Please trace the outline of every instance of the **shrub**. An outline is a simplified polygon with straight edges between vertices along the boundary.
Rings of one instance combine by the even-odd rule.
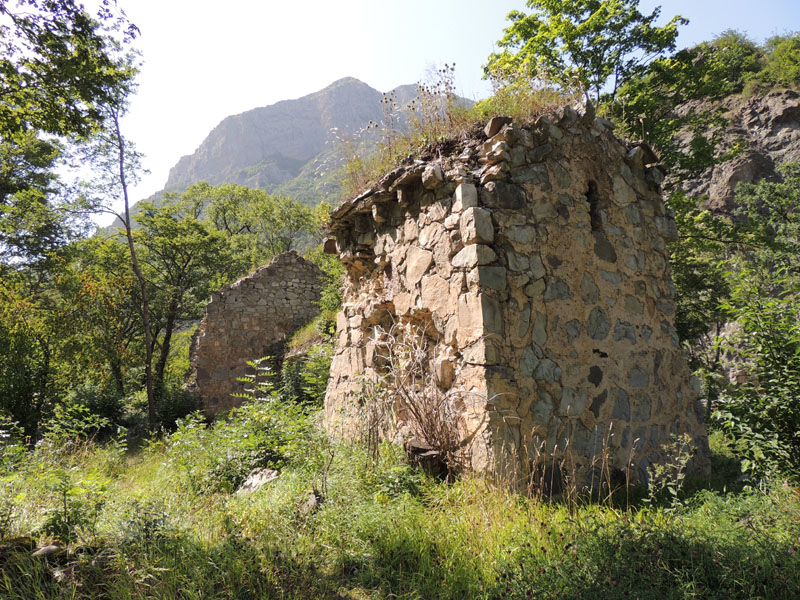
[[[48,488],[57,498],[57,505],[48,511],[41,532],[67,544],[72,544],[79,540],[88,541],[96,536],[99,516],[106,499],[106,492],[109,480],[100,476],[96,471],[91,472],[83,478],[75,481],[69,471],[57,470],[48,474],[49,479]]]
[[[171,528],[169,516],[164,505],[158,502],[150,501],[135,500],[123,508],[122,534],[123,540],[127,543],[149,546],[166,537]]]
[[[304,444],[312,435],[312,413],[303,406],[291,401],[282,401],[271,386],[263,383],[255,375],[246,379],[254,386],[248,391],[244,405],[230,411],[225,419],[207,426],[201,413],[194,413],[178,422],[177,429],[167,440],[169,463],[185,474],[191,487],[198,492],[233,492],[253,469],[266,467],[279,468],[301,455]],[[258,374],[262,368],[260,360],[250,363]]]
[[[737,214],[741,223],[739,257],[729,262],[730,299],[722,304],[730,320],[738,323],[739,331],[731,340],[723,340],[733,360],[737,380],[721,395],[714,421],[731,436],[747,470],[760,474],[777,470],[796,478],[800,464],[800,330],[797,317],[800,312],[800,280],[798,273],[800,250],[800,163],[788,163],[779,168],[784,181],[739,185],[736,190]]]
[[[121,424],[124,410],[122,397],[115,391],[94,383],[86,381],[79,384],[64,397],[64,404],[85,407],[90,414],[95,415],[108,422],[108,427]]]
[[[476,122],[481,122],[498,115],[508,116],[520,123],[532,122],[543,113],[561,106],[578,103],[577,94],[555,88],[540,79],[520,76],[510,77],[498,71],[492,71],[489,76],[493,89],[493,94],[489,97],[476,103],[467,114]]]
[[[68,452],[81,443],[92,443],[102,431],[107,430],[111,425],[110,421],[105,417],[91,412],[88,407],[77,404],[60,404],[55,407],[54,414],[42,427],[44,432],[41,439],[37,445],[49,447],[58,451]]]
[[[758,73],[757,81],[775,85],[794,87],[800,86],[800,32],[791,34],[775,36],[768,39],[765,45],[766,55],[763,69]]]
[[[24,443],[24,431],[9,417],[0,412],[0,474],[9,472],[15,468],[22,460],[25,454]]]
[[[426,449],[421,465],[431,473],[452,478],[466,467],[471,443],[483,423],[469,423],[465,417],[474,404],[487,403],[485,395],[449,387],[449,382],[443,380],[448,357],[437,356],[437,349],[425,326],[415,324],[396,325],[388,329],[376,328],[376,350],[384,371],[375,381],[365,382],[362,392],[364,396],[363,404],[366,444],[376,454],[382,437],[393,428],[404,432],[407,441],[412,441],[421,449]]]
[[[179,387],[171,386],[161,391],[161,395],[157,398],[156,407],[156,415],[158,424],[163,428],[169,431],[174,431],[177,426],[178,420],[187,416],[199,408],[199,400],[196,394],[188,390],[183,389]]]
[[[713,418],[715,424],[725,430],[734,441],[735,449],[743,458],[742,469],[759,474],[775,471],[797,475],[800,462],[800,338],[797,316],[800,312],[800,301],[796,294],[796,284],[784,277],[779,277],[769,287],[754,269],[747,268],[737,275],[731,288],[731,301],[725,304],[731,316],[741,327],[740,333],[729,341],[728,350],[735,358],[739,375],[743,380],[729,386],[722,394]],[[775,289],[785,289],[776,295]]]

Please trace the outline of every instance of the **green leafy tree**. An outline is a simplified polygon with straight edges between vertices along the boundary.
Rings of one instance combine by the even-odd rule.
[[[70,241],[83,231],[83,221],[74,218],[62,195],[63,187],[55,173],[64,147],[95,132],[103,119],[103,107],[112,99],[126,93],[135,69],[118,58],[120,48],[132,40],[137,32],[112,0],[104,0],[94,16],[73,0],[0,0],[0,289],[2,309],[0,316],[0,360],[2,364],[0,409],[8,410],[24,425],[27,435],[34,441],[39,421],[61,400],[70,358],[74,359],[71,327],[76,321],[76,308],[64,294],[65,264],[69,261]]]
[[[729,245],[736,242],[738,234],[730,221],[698,207],[695,199],[679,191],[671,196],[670,207],[674,212],[679,233],[679,240],[670,246],[672,274],[677,290],[676,330],[682,340],[696,340],[708,333],[710,329],[719,329],[727,319],[726,313],[718,306],[727,298],[728,288],[725,275],[727,270],[726,261],[733,255]]]
[[[13,263],[17,265],[34,263],[45,259],[48,254],[63,244],[66,232],[59,213],[50,202],[50,196],[53,192],[55,176],[53,170],[58,151],[55,145],[38,139],[32,134],[20,137],[18,142],[0,141],[0,263],[7,266]]]
[[[129,188],[136,183],[142,174],[141,155],[122,133],[121,120],[127,109],[127,97],[134,87],[130,81],[127,86],[120,88],[116,96],[101,107],[104,118],[103,125],[82,150],[85,161],[92,167],[94,178],[84,184],[83,202],[86,210],[93,212],[105,212],[115,215],[122,224],[128,248],[131,266],[138,285],[140,297],[140,315],[145,338],[144,343],[146,356],[144,363],[149,425],[152,431],[157,427],[156,396],[152,367],[154,342],[152,336],[150,301],[150,290],[139,258],[137,246],[134,239]],[[112,206],[119,203],[123,204],[121,212],[114,210]],[[133,57],[129,56],[120,60],[132,65]]]
[[[143,268],[143,274],[147,281],[150,299],[151,355],[158,356],[154,368],[154,384],[156,396],[162,395],[164,390],[164,376],[175,328],[200,318],[210,293],[228,281],[237,273],[231,271],[234,264],[228,241],[223,234],[210,227],[187,211],[187,202],[169,201],[159,207],[144,202],[136,219],[139,226],[134,232],[134,240],[139,249]]]
[[[590,101],[590,92],[598,102],[607,82],[612,79],[611,99],[624,79],[640,71],[647,62],[667,51],[674,50],[679,25],[686,24],[687,20],[677,15],[661,28],[655,25],[660,13],[659,7],[647,16],[638,11],[639,0],[529,0],[525,3],[533,12],[512,11],[507,17],[511,22],[499,44],[502,51],[491,55],[486,70],[487,74],[498,73],[505,75],[541,76],[568,88],[579,88]]]
[[[759,79],[767,84],[780,85],[797,88],[800,84],[800,32],[786,35],[775,36],[767,40],[765,45],[766,53],[765,65],[759,73]]]
[[[61,336],[68,367],[62,369],[61,377],[68,377],[71,382],[85,381],[89,384],[105,387],[110,376],[110,386],[120,399],[128,391],[131,371],[141,367],[138,341],[142,337],[139,290],[130,262],[127,245],[119,236],[97,235],[71,244],[70,261],[57,280],[57,287],[62,299],[72,307],[64,320]]]
[[[97,130],[104,118],[103,107],[128,87],[135,71],[130,64],[118,59],[120,46],[131,42],[138,32],[117,7],[115,0],[102,0],[96,15],[91,15],[75,0],[0,0],[0,258],[6,264],[13,261],[16,266],[41,261],[69,239],[71,231],[69,215],[55,200],[59,185],[54,170],[62,151],[62,144],[51,139],[42,139],[42,134],[71,138],[82,138]]]
[[[52,378],[50,332],[47,320],[47,314],[27,292],[6,278],[0,282],[0,412],[7,414],[22,427],[25,435],[30,440],[34,440],[39,422],[52,406],[55,397]]]
[[[232,184],[213,186],[203,182],[191,186],[180,198],[193,208],[194,214],[201,215],[230,240],[234,248],[234,254],[240,262],[241,274],[264,264],[279,253],[297,249],[314,241],[320,230],[320,214],[297,201],[286,197],[272,195],[263,190]]]
[[[61,136],[90,134],[103,120],[102,107],[115,97],[119,88],[124,87],[133,75],[131,70],[117,61],[108,28],[121,30],[123,43],[132,40],[139,30],[129,22],[113,0],[103,0],[97,14],[93,17],[75,0],[22,0],[15,2],[0,0],[0,138],[9,139],[29,131],[40,131]]]
[[[20,0],[15,2],[0,0],[0,251],[6,261],[41,260],[44,254],[65,242],[69,231],[65,212],[52,202],[57,181],[53,172],[62,147],[58,142],[41,139],[41,133],[66,137],[84,137],[96,130],[103,118],[101,107],[126,86],[133,76],[133,69],[116,59],[119,44],[130,42],[138,32],[112,0],[104,0],[94,16],[73,0]],[[118,32],[115,38],[110,35],[112,27]]]

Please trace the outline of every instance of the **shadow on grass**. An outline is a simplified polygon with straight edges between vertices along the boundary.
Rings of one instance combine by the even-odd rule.
[[[395,599],[652,598],[800,598],[800,555],[797,499],[781,500],[740,490],[738,462],[724,453],[713,453],[712,479],[692,482],[693,499],[678,512],[663,514],[655,506],[641,511],[634,507],[642,500],[630,497],[615,502],[616,511],[583,506],[589,498],[567,511],[522,500],[484,511],[469,505],[475,497],[465,493],[465,505],[411,500],[394,505],[376,504],[371,494],[348,496],[335,511],[333,502],[314,516],[301,518],[293,512],[292,527],[283,533],[245,538],[235,531],[210,544],[171,530],[157,538],[107,542],[71,555],[65,553],[45,559],[31,557],[31,545],[0,549],[0,596],[3,600],[152,598],[197,600],[243,598]],[[374,476],[369,485],[385,488],[400,477],[392,470],[392,478]],[[441,499],[444,488],[434,487],[429,497]]]
[[[572,548],[551,560],[542,555],[520,553],[503,568],[496,587],[488,597],[495,599],[557,598],[596,599],[631,598],[661,600],[684,598],[753,598],[784,599],[797,598],[800,593],[800,561],[796,547],[767,536],[755,543],[748,543],[737,535],[729,539],[707,538],[682,528],[643,528],[628,523],[606,531],[596,530],[579,537]]]
[[[278,549],[262,545],[257,541],[229,536],[213,546],[204,546],[181,536],[173,536],[149,545],[109,546],[83,550],[78,554],[63,553],[46,558],[33,558],[28,547],[5,553],[0,558],[0,596],[3,600],[152,598],[167,599],[233,599],[311,598],[318,599],[371,598],[472,598],[477,585],[474,570],[465,565],[455,571],[441,569],[446,557],[437,550],[435,541],[427,544],[399,535],[388,540],[377,540],[364,552],[334,556],[294,553],[291,547]],[[470,581],[463,581],[466,573],[471,575]]]

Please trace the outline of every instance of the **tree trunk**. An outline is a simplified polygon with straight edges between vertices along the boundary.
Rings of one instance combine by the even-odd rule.
[[[156,430],[155,396],[154,392],[152,366],[152,336],[150,326],[150,318],[149,297],[146,282],[140,267],[135,246],[132,235],[127,184],[125,168],[125,141],[121,133],[119,121],[119,110],[115,107],[111,111],[115,128],[114,132],[118,149],[120,185],[122,189],[124,202],[124,222],[127,240],[133,269],[139,285],[142,299],[140,308],[145,336],[146,359],[145,364],[145,376],[148,411],[148,425],[151,432]]]
[[[178,304],[177,299],[172,298],[169,303],[164,336],[161,346],[159,358],[156,364],[155,375],[155,388],[158,396],[163,392],[163,383],[164,373],[169,353],[171,341],[171,336],[174,330],[176,319]]]
[[[120,397],[124,397],[124,381],[121,360],[116,356],[109,359],[109,366],[115,386],[117,392]]]

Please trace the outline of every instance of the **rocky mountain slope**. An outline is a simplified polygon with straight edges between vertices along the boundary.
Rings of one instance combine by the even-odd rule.
[[[761,95],[748,96],[734,95],[713,103],[709,101],[690,102],[681,107],[679,114],[718,110],[727,123],[716,131],[719,141],[718,147],[733,156],[708,168],[696,177],[682,183],[682,187],[693,196],[708,195],[707,207],[715,211],[728,212],[732,209],[736,187],[740,182],[753,183],[763,179],[771,180],[778,177],[777,167],[784,163],[800,160],[800,93],[794,90],[776,89]],[[682,144],[689,144],[691,133],[687,130],[679,136]]]
[[[334,203],[338,202],[339,187],[335,180],[335,166],[342,161],[337,146],[337,136],[370,139],[364,129],[370,121],[379,122],[384,119],[383,93],[354,78],[343,78],[319,91],[297,99],[283,101],[227,117],[213,129],[193,154],[182,157],[170,171],[165,191],[181,191],[195,182],[206,181],[212,184],[235,183],[285,194],[314,205],[327,196]],[[788,161],[800,160],[800,93],[792,90],[779,89],[750,97],[736,94],[717,101],[704,100],[687,102],[678,109],[678,115],[718,111],[728,124],[706,133],[718,138],[718,147],[732,156],[680,184],[690,195],[709,195],[708,206],[714,210],[731,210],[736,185],[740,182],[751,182],[777,177],[777,166]],[[416,97],[416,85],[404,85],[393,90],[396,103],[402,107]],[[688,146],[693,133],[687,129],[679,135],[680,144]]]
[[[354,135],[371,121],[380,122],[384,117],[381,92],[354,78],[344,78],[315,93],[296,99],[283,101],[228,117],[215,127],[192,155],[182,157],[170,171],[165,190],[179,191],[198,181],[206,181],[212,184],[233,183],[275,191],[282,185],[291,188],[296,195],[314,195],[314,178],[318,179],[318,166],[331,156],[337,135]],[[396,103],[401,106],[410,102],[416,95],[416,85],[404,85],[393,90]],[[313,203],[321,198],[299,198]]]

